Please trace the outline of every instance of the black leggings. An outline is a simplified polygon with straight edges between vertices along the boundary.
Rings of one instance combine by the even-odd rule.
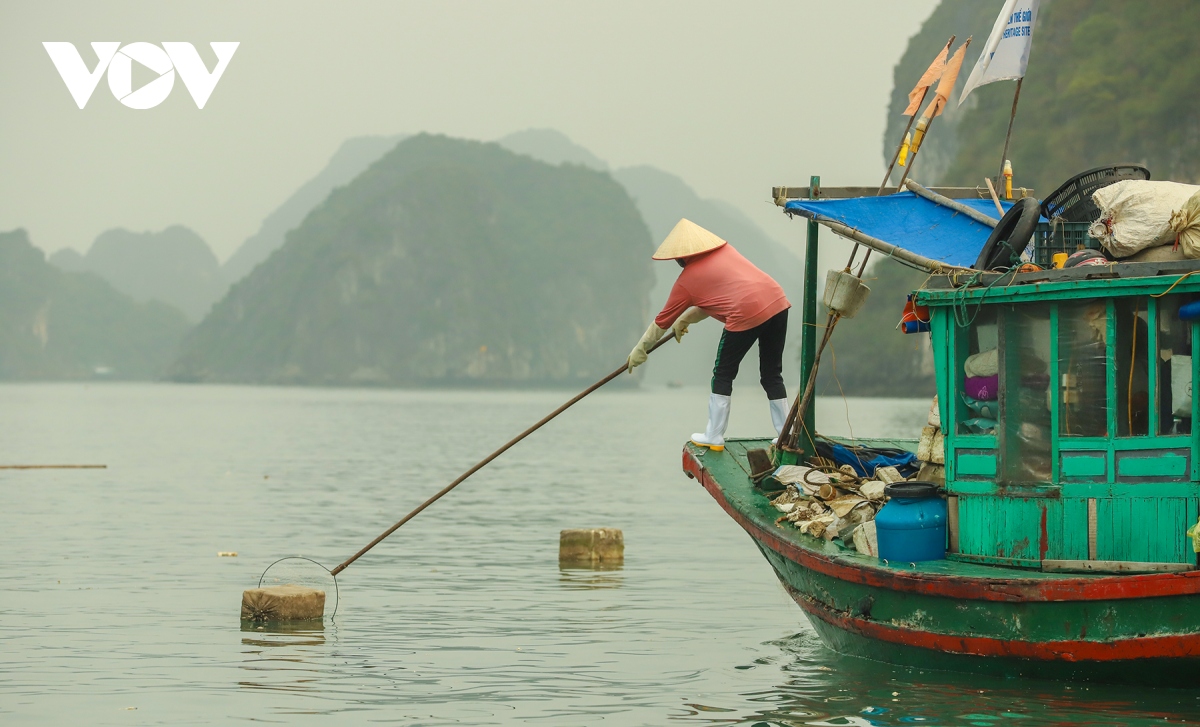
[[[732,394],[733,381],[738,372],[740,363],[756,340],[759,346],[760,382],[770,400],[788,398],[782,374],[782,361],[786,335],[788,310],[785,309],[757,327],[743,331],[735,332],[724,330],[718,347],[711,385],[711,393],[727,396]]]

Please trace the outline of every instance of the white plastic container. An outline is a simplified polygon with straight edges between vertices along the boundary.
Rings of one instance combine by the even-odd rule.
[[[861,279],[848,272],[836,270],[828,270],[823,297],[824,304],[830,311],[839,313],[843,318],[853,318],[865,302],[870,292],[869,287],[863,283]]]

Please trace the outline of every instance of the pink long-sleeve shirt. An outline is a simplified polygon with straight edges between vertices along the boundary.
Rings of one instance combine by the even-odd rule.
[[[726,244],[718,249],[692,258],[682,270],[672,289],[665,306],[655,319],[655,325],[666,330],[688,307],[695,306],[724,324],[726,329],[732,332],[748,330],[762,324],[778,313],[789,308],[790,304],[778,283],[735,250],[732,245]]]

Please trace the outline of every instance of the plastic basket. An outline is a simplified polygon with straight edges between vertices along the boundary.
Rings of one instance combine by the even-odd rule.
[[[1038,223],[1034,236],[1035,249],[1034,262],[1042,268],[1051,268],[1054,254],[1059,253],[1071,254],[1081,249],[1100,249],[1099,241],[1087,234],[1090,222],[1061,222],[1057,223]]]
[[[1100,211],[1092,200],[1092,194],[1099,189],[1119,181],[1131,179],[1149,180],[1151,176],[1149,170],[1142,166],[1126,164],[1095,168],[1077,175],[1066,182],[1044,199],[1041,205],[1042,216],[1049,220],[1058,218],[1066,222],[1091,222],[1099,217]]]

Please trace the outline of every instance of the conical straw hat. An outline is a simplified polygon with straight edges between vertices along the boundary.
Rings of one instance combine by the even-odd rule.
[[[651,258],[655,260],[667,260],[687,257],[714,250],[728,243],[713,233],[686,219],[681,219],[669,234]]]

